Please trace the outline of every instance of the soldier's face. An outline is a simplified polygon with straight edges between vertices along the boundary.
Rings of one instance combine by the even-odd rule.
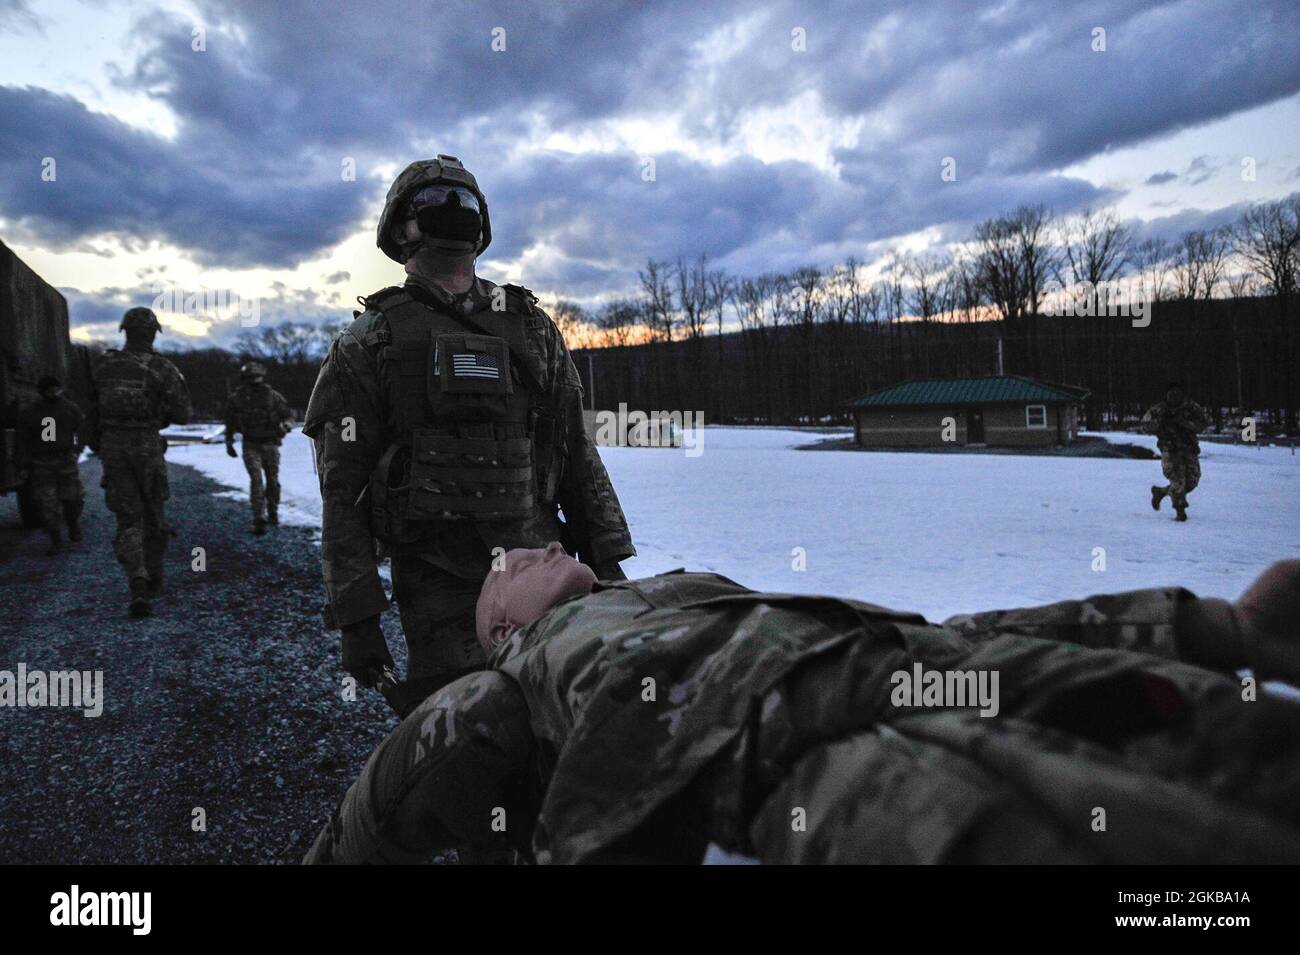
[[[1176,388],[1172,388],[1167,391],[1166,396],[1166,400],[1169,404],[1178,405],[1183,399],[1183,394],[1181,390]]]
[[[542,549],[515,549],[505,553],[501,569],[489,572],[483,586],[476,611],[477,634],[480,642],[489,652],[506,639],[514,630],[535,620],[562,600],[591,592],[596,579],[590,568],[568,556],[557,541]]]

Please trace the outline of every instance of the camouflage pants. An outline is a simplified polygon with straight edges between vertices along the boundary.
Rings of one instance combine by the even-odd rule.
[[[453,847],[527,848],[538,799],[530,769],[536,748],[523,695],[512,679],[490,671],[467,676],[426,700],[378,746],[303,860],[307,864],[413,864],[427,862],[438,852]],[[452,740],[467,741],[470,745],[449,745]]]
[[[457,577],[446,570],[417,556],[402,555],[392,558],[393,593],[399,609],[402,628],[408,648],[407,679],[425,678],[483,668],[485,656],[476,638],[475,612],[482,581]]]
[[[104,434],[99,451],[103,466],[102,486],[105,491],[106,504],[116,519],[117,528],[113,545],[115,555],[130,580],[146,577],[161,578],[168,535],[163,504],[170,495],[163,440],[153,433]]]
[[[30,462],[31,486],[42,516],[43,525],[53,536],[65,522],[70,526],[78,520],[83,506],[84,493],[79,472],[76,452],[71,452],[57,457],[35,458]]]
[[[1165,453],[1161,457],[1162,472],[1168,483],[1165,489],[1175,507],[1187,507],[1187,495],[1198,486],[1201,474],[1198,454]]]
[[[268,509],[272,514],[277,511],[280,498],[279,468],[280,458],[280,447],[273,442],[256,442],[244,440],[242,448],[242,458],[250,478],[250,502],[255,520],[266,516]]]

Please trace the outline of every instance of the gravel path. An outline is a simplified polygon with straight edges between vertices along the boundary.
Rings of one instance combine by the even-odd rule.
[[[297,863],[374,746],[397,722],[378,695],[364,689],[355,703],[343,700],[337,635],[323,631],[318,614],[322,596],[318,547],[309,528],[279,527],[263,538],[252,537],[247,503],[215,495],[224,489],[192,469],[170,463],[172,494],[167,513],[176,534],[169,549],[166,591],[154,604],[154,617],[139,621],[127,618],[126,583],[110,549],[114,525],[99,488],[100,466],[92,457],[81,466],[86,490],[85,539],[62,557],[46,558],[44,534],[18,531],[15,497],[0,498],[0,670],[103,670],[104,710],[96,719],[70,708],[0,708],[0,862],[119,863],[196,862]],[[391,612],[384,623],[400,667],[404,649]],[[191,570],[191,549],[206,549],[207,571]],[[206,832],[194,831],[195,808],[206,812]]]

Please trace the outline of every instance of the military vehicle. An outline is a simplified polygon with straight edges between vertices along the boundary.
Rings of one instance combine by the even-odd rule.
[[[0,496],[16,491],[22,524],[26,527],[39,527],[40,517],[27,483],[27,476],[15,459],[16,434],[14,427],[19,409],[37,398],[36,383],[43,375],[53,375],[64,381],[66,393],[84,407],[89,357],[86,348],[70,343],[67,301],[0,241]]]

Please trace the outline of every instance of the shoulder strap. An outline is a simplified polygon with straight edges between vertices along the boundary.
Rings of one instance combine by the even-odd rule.
[[[532,303],[537,299],[523,286],[500,286],[507,289],[508,308],[500,313],[487,309],[468,316],[434,307],[416,298],[407,287],[390,287],[358,300],[368,308],[382,313],[388,321],[392,344],[396,346],[423,344],[428,341],[428,329],[424,323],[415,322],[432,314],[440,322],[453,323],[473,333],[502,338],[510,344],[513,365],[537,397],[546,395],[546,389],[522,358],[526,344],[526,331],[518,316],[532,314]]]
[[[382,310],[381,305],[384,300],[393,296],[407,293],[403,286],[389,286],[367,296],[358,296],[358,302],[367,309]]]
[[[382,314],[388,325],[388,330],[373,329],[367,333],[363,341],[366,345],[391,343],[397,346],[425,344],[428,338],[427,329],[413,321],[424,317],[429,310],[402,287],[389,287],[361,300],[368,309]]]
[[[500,287],[506,290],[508,302],[512,297],[516,300],[517,308],[508,310],[520,312],[527,315],[532,315],[536,310],[538,298],[531,290],[523,286],[514,284],[502,284]]]

